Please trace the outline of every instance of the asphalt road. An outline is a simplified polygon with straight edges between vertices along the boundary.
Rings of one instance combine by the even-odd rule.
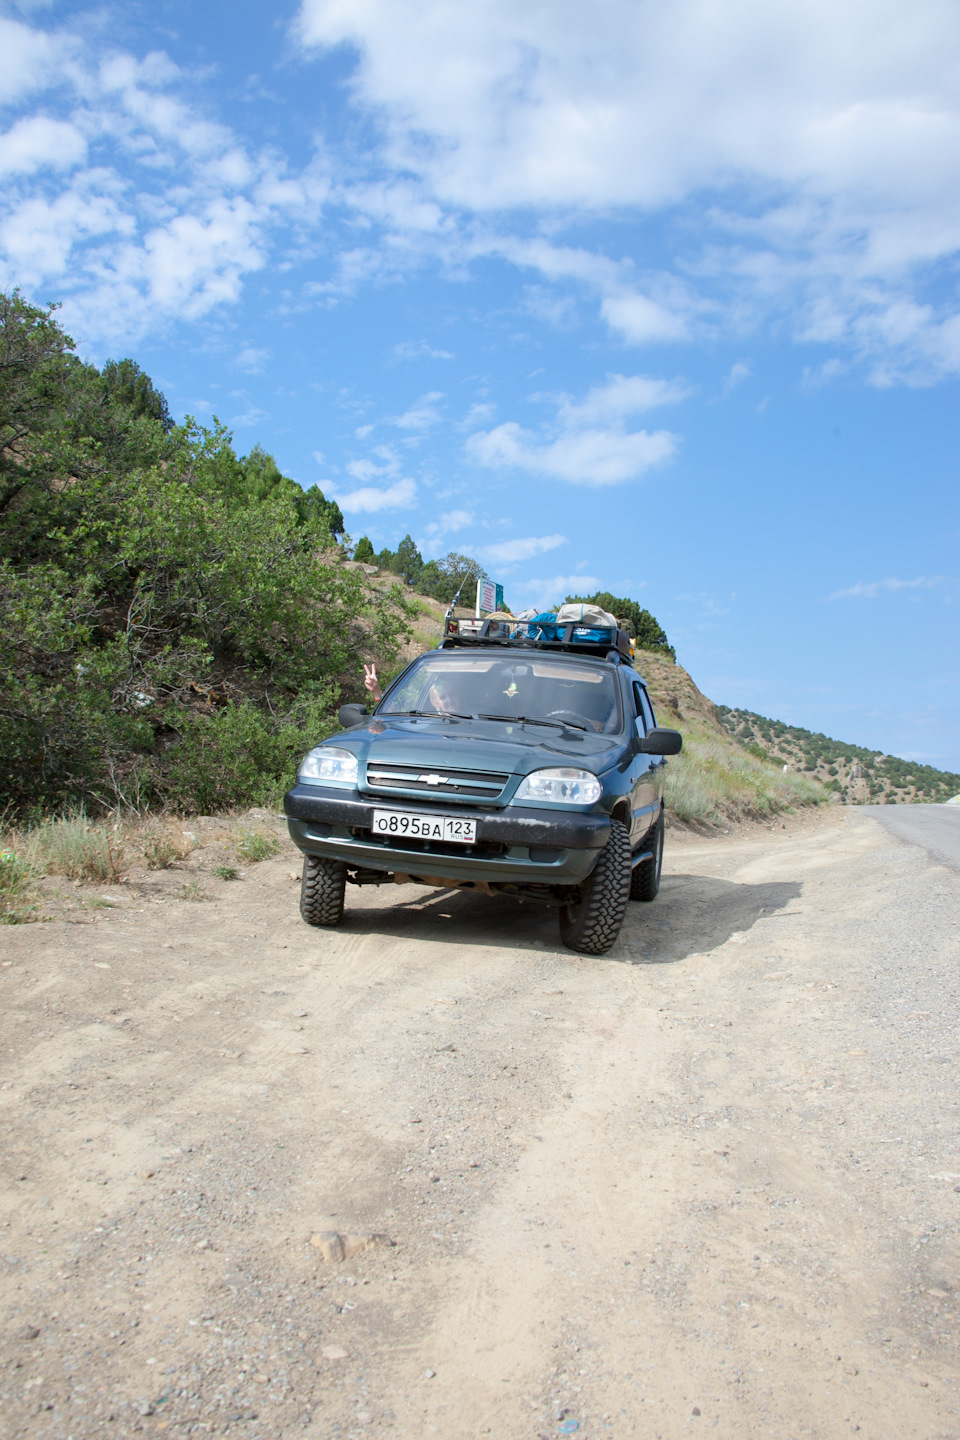
[[[960,806],[930,805],[864,807],[866,812],[879,821],[899,839],[923,849],[932,859],[960,872]]]

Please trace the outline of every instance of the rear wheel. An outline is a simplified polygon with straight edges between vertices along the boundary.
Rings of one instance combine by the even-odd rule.
[[[599,955],[607,952],[618,938],[624,919],[631,883],[631,856],[628,831],[621,821],[612,820],[608,843],[600,852],[595,868],[580,887],[580,900],[560,908],[560,936],[567,947],[582,953]]]
[[[338,925],[343,918],[346,877],[346,866],[341,862],[309,855],[304,855],[301,886],[300,913],[308,924],[321,927],[332,927]]]
[[[641,862],[633,868],[630,895],[630,899],[636,901],[652,901],[656,896],[659,889],[663,857],[664,819],[662,810],[650,838],[651,858]]]

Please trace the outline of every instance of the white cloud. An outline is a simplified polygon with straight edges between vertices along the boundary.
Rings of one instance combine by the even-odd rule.
[[[628,416],[664,405],[678,403],[693,393],[681,380],[667,381],[638,375],[632,376],[613,374],[607,376],[607,384],[591,388],[583,402],[576,404],[568,399],[562,404],[559,414],[560,421],[567,428],[574,428],[599,422],[621,420]]]
[[[529,579],[524,581],[510,582],[511,599],[515,606],[517,596],[525,602],[523,608],[535,606],[541,609],[547,606],[562,603],[567,595],[595,591],[599,588],[601,582],[598,577],[581,574],[574,575],[559,575],[544,579]]]
[[[235,363],[239,368],[253,374],[262,373],[272,354],[269,350],[248,345],[243,347],[237,355]]]
[[[733,364],[724,382],[723,389],[723,395],[729,395],[738,386],[753,374],[750,367],[746,362],[738,362]]]
[[[19,284],[45,299],[52,288],[64,299],[63,320],[82,342],[124,343],[171,321],[196,320],[239,297],[245,277],[263,265],[276,228],[292,219],[314,223],[330,185],[315,161],[291,178],[275,151],[249,152],[227,127],[202,115],[189,91],[197,82],[159,51],[142,59],[116,50],[105,57],[103,45],[0,18],[0,98],[22,100],[29,90],[45,90],[43,112],[22,115],[0,138],[0,175],[7,177],[0,198],[0,285]]]
[[[665,431],[657,432],[585,429],[562,435],[554,441],[539,444],[537,437],[514,422],[508,422],[491,431],[470,437],[466,447],[472,458],[489,468],[516,468],[536,474],[582,484],[602,486],[637,478],[648,469],[673,457],[677,448],[676,437]]]
[[[34,90],[42,88],[54,78],[59,67],[63,66],[76,48],[76,42],[70,37],[59,34],[50,35],[6,17],[0,17],[0,104],[9,105]]]
[[[417,494],[416,482],[406,477],[383,491],[370,487],[362,488],[347,495],[327,491],[337,502],[345,513],[375,513],[383,510],[406,508],[415,503]]]
[[[418,342],[408,341],[397,344],[394,348],[393,353],[398,360],[407,361],[421,359],[432,359],[451,360],[455,358],[453,353],[445,350],[433,348],[425,341]]]
[[[742,327],[770,314],[792,313],[798,338],[828,337],[868,361],[878,384],[906,375],[921,380],[960,367],[960,318],[946,286],[939,305],[920,293],[932,266],[960,250],[960,107],[955,58],[960,48],[960,10],[952,0],[856,0],[839,7],[824,0],[728,0],[678,0],[666,10],[652,0],[607,0],[599,7],[562,0],[544,7],[492,0],[451,11],[446,0],[302,0],[297,31],[308,52],[347,44],[357,53],[352,95],[380,128],[387,179],[379,181],[367,212],[398,232],[449,236],[453,216],[539,211],[551,217],[650,214],[684,205],[684,256],[669,284],[604,256],[580,257],[578,278],[563,247],[477,236],[477,250],[514,249],[514,263],[539,264],[545,278],[576,278],[598,290],[607,323],[630,343],[677,341],[697,334],[705,307]]]
[[[413,431],[421,431],[429,428],[438,423],[441,417],[435,403],[443,399],[443,392],[429,392],[423,396],[406,412],[393,420],[394,426]]]
[[[915,591],[921,589],[933,589],[943,583],[943,577],[919,577],[907,580],[892,577],[878,581],[865,583],[860,582],[850,587],[833,592],[828,598],[832,600],[840,598],[862,598],[873,599],[884,593],[897,593],[903,591]]]
[[[664,404],[677,403],[691,393],[683,382],[612,374],[604,385],[593,387],[581,403],[562,397],[550,435],[539,436],[513,421],[471,436],[467,442],[467,455],[487,468],[512,468],[567,481],[598,486],[614,484],[639,477],[645,471],[674,457],[679,442],[669,431],[628,431],[625,422],[629,416]]]
[[[425,543],[431,544],[450,534],[455,534],[473,524],[475,517],[473,512],[463,509],[455,509],[441,515],[438,520],[431,522],[426,528],[426,538]]]
[[[458,428],[466,430],[491,419],[496,411],[496,406],[489,402],[475,402],[462,421],[458,422]]]
[[[690,393],[682,382],[614,374],[608,377],[606,384],[592,388],[579,404],[568,397],[561,399],[551,433],[539,436],[513,421],[471,436],[467,442],[467,455],[487,468],[511,468],[582,484],[601,486],[635,479],[649,469],[674,457],[678,448],[678,438],[667,431],[628,431],[625,421],[632,414],[667,403],[676,403]]]
[[[263,421],[269,419],[269,413],[251,404],[243,413],[232,417],[227,421],[228,425],[236,429],[250,428],[261,425]]]
[[[550,551],[569,542],[566,536],[559,534],[545,536],[516,539],[487,546],[480,551],[481,557],[493,564],[509,564],[526,560]]]
[[[22,119],[0,137],[0,175],[28,174],[43,168],[58,170],[74,168],[86,158],[87,140],[75,125],[40,115]]]
[[[601,305],[601,313],[608,324],[628,341],[638,344],[657,341],[676,341],[688,337],[687,320],[641,294],[626,294],[621,296],[608,297]]]
[[[372,457],[365,457],[348,462],[345,468],[348,474],[354,479],[365,480],[376,478],[392,478],[400,473],[400,457],[392,446],[376,446]]]

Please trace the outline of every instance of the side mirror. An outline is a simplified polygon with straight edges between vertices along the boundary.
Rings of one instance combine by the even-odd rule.
[[[672,729],[661,727],[655,727],[640,741],[640,750],[644,753],[663,756],[678,754],[682,748],[682,736],[680,732]]]
[[[358,703],[350,703],[339,706],[338,717],[340,725],[344,728],[351,728],[360,724],[367,718],[369,712],[366,706]]]

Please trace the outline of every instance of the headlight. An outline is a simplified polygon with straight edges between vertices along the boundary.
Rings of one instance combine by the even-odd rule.
[[[301,763],[298,773],[298,780],[310,783],[321,783],[329,781],[356,784],[358,779],[358,758],[351,752],[345,749],[327,746],[318,746],[311,750]]]
[[[602,795],[602,785],[592,772],[571,768],[552,768],[535,771],[524,778],[514,796],[515,800],[537,800],[558,803],[586,805],[594,804]]]

